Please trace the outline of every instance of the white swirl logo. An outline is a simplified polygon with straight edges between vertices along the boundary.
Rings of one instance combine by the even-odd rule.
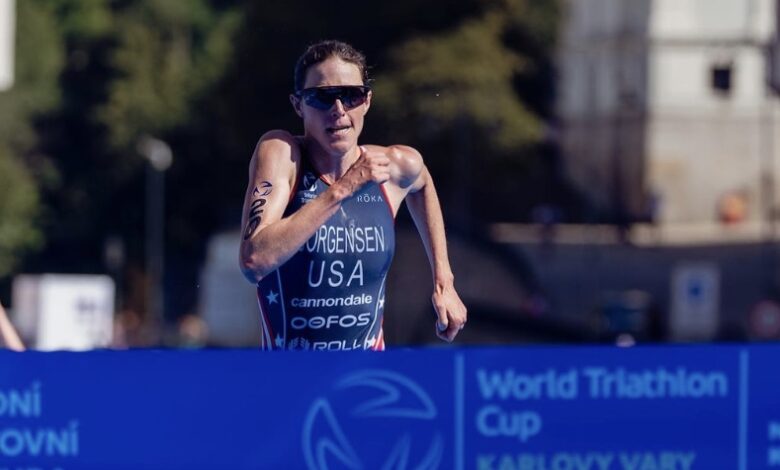
[[[442,433],[434,427],[438,412],[432,399],[419,385],[403,375],[392,371],[371,369],[353,373],[338,381],[331,396],[317,398],[311,406],[304,421],[302,437],[302,448],[307,466],[310,470],[324,470],[329,468],[340,467],[357,470],[372,468],[433,470],[439,468],[444,451],[444,439]],[[373,432],[381,432],[382,439],[377,440]],[[367,443],[371,443],[371,452],[366,451]]]
[[[318,178],[317,176],[309,172],[306,172],[303,177],[303,185],[306,191],[313,192],[316,190],[316,185]]]

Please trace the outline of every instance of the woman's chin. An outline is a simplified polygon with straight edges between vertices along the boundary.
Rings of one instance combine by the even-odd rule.
[[[326,147],[329,153],[341,155],[346,153],[356,145],[356,143],[350,139],[337,139],[329,141]]]
[[[315,141],[317,146],[321,148],[321,150],[327,154],[334,156],[340,156],[345,154],[352,150],[357,144],[356,139],[352,136],[347,135],[343,136],[340,136],[332,134],[318,135]]]

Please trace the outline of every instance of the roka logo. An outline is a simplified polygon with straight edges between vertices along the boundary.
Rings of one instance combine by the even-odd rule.
[[[442,432],[435,428],[437,409],[429,394],[406,376],[392,371],[371,369],[356,372],[344,377],[336,383],[333,392],[326,397],[318,397],[312,404],[304,420],[302,436],[302,449],[307,467],[311,470],[322,470],[335,467],[354,469],[383,468],[403,469],[412,468],[430,470],[439,468],[444,452],[444,440]],[[372,452],[361,452],[366,442],[377,439],[372,431],[381,432],[384,445],[381,452],[377,454],[375,444]]]

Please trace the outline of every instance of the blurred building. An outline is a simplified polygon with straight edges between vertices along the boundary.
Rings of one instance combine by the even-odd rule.
[[[240,239],[240,232],[236,230],[215,235],[209,240],[206,259],[200,276],[199,293],[199,311],[208,332],[208,343],[215,346],[244,347],[256,346],[260,344],[260,331],[258,301],[255,288],[245,280],[239,268],[238,258]]]
[[[0,0],[0,92],[11,88],[14,81],[14,59],[15,37],[15,0]]]
[[[623,222],[649,220],[665,225],[680,223],[743,223],[759,226],[769,219],[780,195],[775,186],[780,174],[777,103],[769,85],[772,46],[777,32],[777,0],[568,0],[560,48],[559,115],[561,119],[561,139],[568,177],[590,200],[594,208],[607,217]]]

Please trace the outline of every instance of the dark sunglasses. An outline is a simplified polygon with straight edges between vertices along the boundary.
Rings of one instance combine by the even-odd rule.
[[[366,101],[370,87],[368,86],[327,86],[325,87],[316,87],[299,90],[294,93],[297,97],[303,99],[304,103],[314,108],[322,110],[327,110],[331,108],[338,99],[346,109],[351,109],[361,105]]]

